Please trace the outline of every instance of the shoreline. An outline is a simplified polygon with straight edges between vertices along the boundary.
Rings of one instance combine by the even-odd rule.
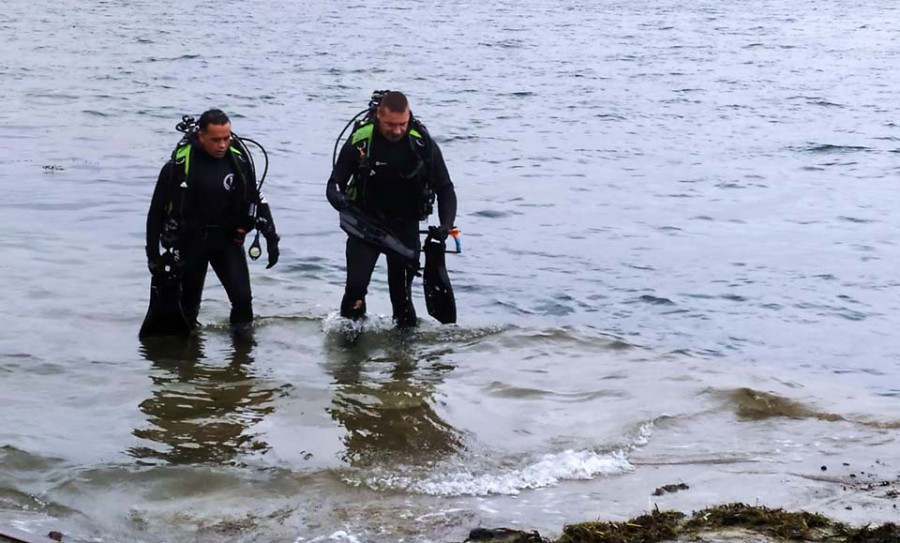
[[[786,543],[790,541],[826,541],[832,543],[895,543],[900,541],[900,525],[890,522],[875,526],[869,525],[854,527],[821,514],[802,511],[790,511],[740,503],[730,503],[704,509],[687,514],[677,511],[656,509],[646,514],[623,521],[591,521],[566,525],[560,537],[554,540],[543,537],[538,532],[498,528],[491,529],[479,528],[472,530],[464,543],[476,542],[517,543],[672,543],[688,541],[710,543]]]
[[[821,464],[809,473],[774,474],[752,483],[737,474],[723,478],[723,474],[702,473],[681,466],[677,471],[690,477],[661,485],[660,477],[673,476],[672,466],[659,466],[644,473],[639,485],[648,488],[649,500],[646,508],[626,516],[598,505],[602,510],[592,521],[567,521],[557,528],[544,525],[537,530],[523,522],[514,524],[512,528],[478,528],[471,530],[464,542],[545,543],[669,543],[690,541],[708,543],[785,543],[789,541],[819,541],[831,543],[900,543],[900,474],[892,469],[892,462],[875,460],[866,470],[854,469],[846,461],[832,466]],[[650,480],[656,480],[659,486],[646,486]],[[699,483],[692,490],[691,479]],[[590,518],[582,509],[581,518]],[[724,487],[728,479],[731,491]],[[750,506],[752,494],[757,496]]]

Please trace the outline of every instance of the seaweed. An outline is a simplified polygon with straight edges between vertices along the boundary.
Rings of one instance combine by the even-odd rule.
[[[676,538],[679,534],[681,522],[685,516],[682,512],[668,511],[662,512],[657,509],[649,513],[624,522],[588,522],[566,526],[558,543],[652,543]]]
[[[566,525],[560,538],[552,543],[655,543],[696,540],[699,534],[735,532],[741,530],[768,536],[781,541],[811,541],[827,543],[900,543],[900,526],[890,522],[875,528],[867,526],[854,528],[817,513],[786,511],[782,509],[736,503],[730,503],[696,511],[689,517],[679,511],[661,511],[657,508],[651,512],[623,522],[610,522],[594,521]],[[473,531],[468,541],[523,543],[547,541],[536,532],[520,532],[502,529]]]

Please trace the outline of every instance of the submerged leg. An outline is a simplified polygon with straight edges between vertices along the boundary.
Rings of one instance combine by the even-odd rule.
[[[182,306],[183,314],[191,327],[198,326],[197,319],[199,313],[204,285],[209,263],[207,249],[201,240],[190,243],[185,243],[181,251],[182,261]]]
[[[410,263],[396,256],[388,255],[387,260],[389,289],[393,312],[393,319],[398,327],[405,328],[417,326],[418,320],[412,300],[412,283],[415,277],[416,270],[410,267]],[[407,246],[419,251],[419,245],[418,222],[405,221],[401,223],[392,225],[394,231],[398,238]]]
[[[347,270],[345,292],[341,304],[340,313],[342,317],[354,319],[362,317],[366,312],[365,298],[372,273],[380,253],[377,248],[368,243],[352,236],[348,236],[346,247],[346,266]]]
[[[401,328],[413,327],[417,325],[418,321],[412,299],[412,283],[415,275],[402,260],[388,257],[388,281],[393,313],[393,319],[397,326]]]
[[[231,305],[230,321],[233,327],[251,324],[253,319],[252,298],[249,271],[243,246],[235,243],[228,243],[209,258],[215,272],[226,291]]]

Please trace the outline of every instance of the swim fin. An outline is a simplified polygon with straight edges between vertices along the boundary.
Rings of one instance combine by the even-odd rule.
[[[404,260],[412,270],[417,271],[419,266],[417,251],[401,242],[389,229],[374,218],[365,214],[357,208],[351,208],[340,211],[340,226],[347,234],[373,244],[387,253],[398,256]]]
[[[183,336],[189,335],[193,327],[185,316],[181,305],[181,280],[175,257],[171,252],[167,251],[161,256],[159,271],[152,276],[151,283],[149,307],[139,333],[139,338],[143,339],[148,337],[174,335]]]
[[[427,310],[429,314],[443,324],[455,323],[457,316],[455,299],[445,262],[446,243],[429,235],[424,242],[425,264],[423,279],[424,292]]]

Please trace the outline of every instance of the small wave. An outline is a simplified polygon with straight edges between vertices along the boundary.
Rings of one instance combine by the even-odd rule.
[[[509,399],[543,399],[567,403],[584,403],[603,398],[618,397],[624,397],[628,395],[625,391],[610,389],[604,389],[585,392],[564,393],[534,388],[518,387],[499,382],[492,382],[486,393],[494,397]],[[610,379],[618,379],[622,376],[612,375]]]
[[[323,330],[326,334],[348,337],[357,337],[364,333],[383,333],[392,331],[395,327],[391,317],[384,315],[368,315],[360,319],[355,320],[341,317],[338,311],[330,314],[324,319],[322,324]]]
[[[796,147],[790,148],[790,150],[818,154],[842,154],[858,152],[866,152],[871,150],[870,148],[863,146],[842,145],[828,144],[811,144],[806,147]]]
[[[510,212],[495,210],[480,210],[482,211],[477,211],[471,214],[474,216],[489,218],[502,218],[510,216],[514,213]]]
[[[559,301],[551,300],[546,300],[537,304],[534,309],[539,315],[554,316],[564,316],[569,315],[575,312],[575,309],[566,304]]]
[[[838,316],[851,321],[862,321],[867,319],[868,315],[862,312],[851,310],[844,310],[837,313]]]
[[[150,63],[172,61],[185,60],[190,60],[200,58],[200,54],[186,54],[175,57],[149,57],[143,62],[148,62]]]
[[[442,144],[447,143],[458,141],[463,141],[478,140],[479,136],[472,134],[462,134],[460,135],[452,135],[434,138],[437,142]]]
[[[552,391],[530,388],[517,387],[498,382],[494,382],[489,385],[487,393],[495,397],[502,398],[524,399],[535,398],[541,398],[553,395]]]
[[[514,39],[508,39],[495,42],[480,42],[479,45],[485,47],[493,48],[495,47],[503,49],[516,49],[521,48],[527,46],[527,43],[522,40]]]
[[[453,471],[446,473],[434,473],[434,467],[418,477],[407,468],[398,465],[391,473],[380,469],[368,476],[345,473],[340,478],[346,483],[356,487],[364,486],[376,491],[402,491],[417,494],[448,497],[455,496],[517,495],[523,490],[542,488],[555,485],[565,480],[589,480],[599,476],[618,475],[632,472],[634,468],[628,457],[629,453],[648,444],[657,421],[667,416],[641,423],[625,435],[625,443],[618,448],[608,452],[597,452],[593,449],[575,450],[571,449],[555,453],[544,454],[535,462],[520,468],[503,470],[499,473],[476,473],[471,470]],[[500,465],[510,465],[507,461]]]
[[[356,321],[342,317],[335,311],[322,318],[322,331],[332,339],[354,342],[364,335],[367,341],[372,340],[376,344],[398,340],[406,341],[411,340],[424,345],[445,345],[449,343],[471,343],[488,337],[502,335],[511,328],[507,326],[466,327],[457,325],[437,325],[425,320],[420,320],[420,324],[416,329],[398,330],[390,316],[384,315],[368,315]],[[319,320],[319,317],[269,317],[293,320]]]
[[[6,472],[11,473],[18,470],[25,471],[33,471],[48,470],[63,462],[57,457],[43,456],[31,453],[15,447],[11,445],[0,446],[0,465],[3,465]]]
[[[812,105],[816,105],[826,107],[844,108],[845,106],[841,104],[835,103],[825,100],[811,100],[809,103]]]
[[[649,303],[655,305],[675,305],[675,302],[667,298],[662,297],[658,297],[650,295],[643,295],[635,300],[636,302]]]
[[[308,543],[314,543],[330,541],[353,543],[362,543],[362,540],[352,533],[345,530],[338,530],[328,536],[320,536],[310,540],[308,540]],[[306,540],[303,538],[298,538],[295,543],[299,543]]]
[[[553,345],[561,348],[565,346],[579,346],[593,351],[599,349],[622,350],[636,347],[621,339],[601,331],[570,327],[569,326],[542,330],[510,327],[502,340],[513,346],[525,348],[532,345],[546,346]]]
[[[860,224],[866,224],[875,222],[875,221],[867,219],[853,217],[847,216],[839,216],[837,220],[848,222]]]
[[[461,472],[437,475],[420,481],[404,475],[375,476],[362,481],[357,481],[347,478],[346,482],[355,486],[364,485],[374,490],[401,490],[413,493],[435,496],[458,496],[517,495],[523,490],[541,488],[554,485],[564,480],[587,480],[599,475],[612,475],[630,472],[633,468],[622,450],[602,455],[589,450],[576,451],[568,450],[560,453],[544,455],[540,460],[523,468],[500,474]]]

